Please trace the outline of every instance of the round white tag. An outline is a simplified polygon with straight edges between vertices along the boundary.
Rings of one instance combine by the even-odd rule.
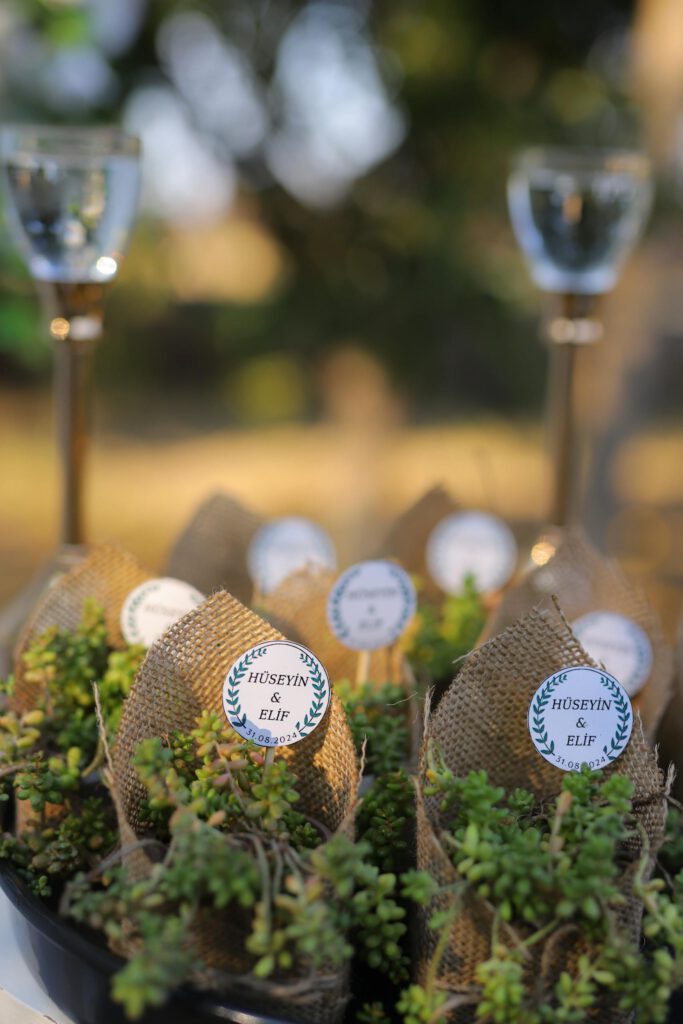
[[[164,577],[149,580],[141,584],[128,594],[122,607],[120,621],[123,636],[127,643],[150,646],[177,621],[204,601],[206,597],[190,584],[176,578]]]
[[[595,660],[603,665],[609,673],[618,679],[630,697],[638,693],[649,677],[653,662],[653,653],[650,639],[642,627],[630,619],[618,613],[604,610],[598,610],[581,616],[572,623],[573,632],[588,654]]]
[[[347,570],[336,582],[329,595],[327,607],[328,622],[336,637],[346,646],[354,650],[372,650],[392,644],[399,638],[415,613],[417,605],[416,591],[409,576],[399,565],[383,560],[376,560],[358,563]]]
[[[223,688],[223,706],[229,724],[241,736],[263,746],[274,747],[294,744],[308,736],[322,721],[330,701],[330,686],[326,671],[321,663],[309,649],[289,641],[271,641],[249,648],[232,665],[226,677]]]
[[[516,567],[518,556],[517,546],[514,536],[508,526],[498,517],[480,511],[464,511],[451,514],[439,522],[429,536],[426,548],[426,563],[430,574],[439,587],[449,594],[462,594],[465,577],[472,575],[477,590],[481,593],[489,593],[502,587],[511,577]]]
[[[298,570],[310,565],[332,570],[336,569],[336,555],[333,543],[328,535],[320,526],[303,517],[284,517],[267,524],[259,529],[251,540],[247,555],[248,569],[253,582],[265,594],[272,592],[287,577]]]
[[[582,666],[563,669],[545,680],[537,690],[530,704],[528,716],[529,731],[536,750],[549,762],[564,771],[579,770],[584,763],[593,769],[601,769],[616,759],[626,748],[632,731],[633,717],[629,698],[621,684],[608,673]]]

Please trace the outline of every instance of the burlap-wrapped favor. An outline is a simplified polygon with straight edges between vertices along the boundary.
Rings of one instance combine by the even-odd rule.
[[[26,681],[23,656],[39,636],[51,627],[72,631],[76,629],[82,620],[84,604],[90,598],[103,607],[110,646],[120,648],[125,646],[120,624],[121,608],[130,591],[154,575],[145,568],[129,553],[114,545],[104,544],[91,547],[89,555],[78,566],[61,576],[45,591],[20,635],[15,652],[15,690],[10,703],[13,710],[22,713],[36,706],[36,686]]]
[[[127,699],[113,755],[112,784],[123,819],[122,828],[140,834],[142,801],[145,793],[130,760],[141,740],[167,735],[172,729],[191,730],[203,708],[222,714],[222,688],[228,670],[243,651],[261,642],[284,639],[281,634],[225,592],[219,592],[178,622],[150,649]],[[346,716],[334,693],[323,723],[306,739],[281,751],[298,780],[301,799],[296,808],[334,834],[341,830],[352,834],[359,779],[357,759]],[[208,967],[234,975],[248,973],[255,960],[243,949],[247,928],[241,930],[239,920],[227,913],[208,917],[197,927],[196,940]],[[333,982],[310,1001],[279,1004],[289,1018],[322,1023],[339,1019],[347,993],[346,972],[338,972]],[[278,1000],[269,997],[265,983],[255,1008],[275,1012]],[[135,873],[141,873],[141,857],[134,862]]]
[[[273,591],[260,599],[260,610],[293,639],[297,639],[311,649],[324,664],[332,682],[344,679],[355,680],[360,653],[343,645],[335,636],[329,626],[327,616],[327,604],[329,593],[338,576],[331,571],[308,568],[296,572],[288,577]],[[405,661],[399,643],[389,647],[371,651],[367,676],[373,682],[401,682],[405,680]]]
[[[651,642],[653,658],[649,677],[633,700],[634,707],[640,712],[646,737],[652,741],[671,694],[673,669],[673,654],[664,637],[661,626],[644,593],[627,579],[616,562],[601,555],[579,530],[566,531],[554,555],[546,564],[530,570],[519,584],[509,590],[487,624],[482,640],[494,636],[527,613],[543,599],[553,595],[557,596],[570,623],[588,612],[602,610],[619,613],[637,623],[647,634]]]
[[[207,596],[222,587],[246,603],[250,602],[253,589],[247,566],[247,550],[252,537],[263,523],[263,519],[227,494],[216,492],[201,505],[177,541],[168,559],[165,569],[167,575],[186,580]]]
[[[449,822],[440,812],[438,798],[423,796],[427,746],[433,743],[442,753],[447,767],[457,776],[465,776],[469,771],[484,769],[494,785],[504,786],[508,792],[519,786],[532,791],[539,801],[555,798],[562,787],[563,773],[537,754],[529,735],[527,717],[530,700],[543,680],[564,667],[586,665],[595,667],[555,608],[536,609],[470,655],[457,678],[427,722],[419,775],[417,817],[418,867],[428,871],[443,886],[452,885],[459,879],[440,839]],[[492,915],[486,905],[472,894],[456,920],[438,970],[438,987],[452,993],[464,993],[475,984],[476,967],[490,957]],[[635,785],[634,812],[648,835],[653,859],[663,837],[666,812],[664,779],[646,742],[637,713],[632,735],[625,752],[603,772],[626,774]],[[619,884],[627,899],[619,915],[620,928],[637,939],[640,929],[641,909],[630,897],[632,879],[640,849],[639,842],[631,848]],[[424,981],[438,937],[426,924],[433,911],[447,905],[449,898],[442,896],[419,916],[418,979]],[[534,976],[554,980],[569,962],[567,948],[549,949],[542,946],[533,954],[530,970]],[[474,1021],[475,1008],[469,1005],[456,1010],[449,1019],[458,1024]],[[602,1024],[615,1024],[623,1018],[613,1012],[599,1019]]]
[[[458,510],[457,504],[448,492],[440,485],[429,490],[395,520],[379,552],[379,556],[396,558],[406,570],[419,576],[422,584],[422,596],[431,600],[440,601],[443,595],[441,591],[431,578],[427,569],[425,554],[426,545],[432,531],[442,519]]]

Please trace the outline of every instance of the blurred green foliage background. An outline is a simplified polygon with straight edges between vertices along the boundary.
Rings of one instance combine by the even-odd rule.
[[[98,355],[99,386],[118,393],[201,392],[204,414],[247,424],[315,416],[319,412],[327,359],[340,348],[357,345],[375,355],[415,416],[434,418],[491,408],[502,414],[536,412],[542,403],[545,355],[537,340],[538,303],[508,226],[504,182],[511,154],[521,145],[542,141],[632,143],[639,138],[627,62],[635,4],[626,0],[318,0],[304,4],[280,0],[5,0],[0,15],[0,113],[3,119],[80,123],[119,120],[144,139],[145,185],[140,218],[129,256],[109,302],[107,338]],[[51,350],[42,335],[33,288],[7,235],[0,247],[0,371],[5,381],[34,382],[48,375]]]

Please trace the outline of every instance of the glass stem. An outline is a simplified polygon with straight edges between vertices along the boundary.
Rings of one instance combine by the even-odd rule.
[[[552,344],[550,354],[549,409],[550,454],[553,467],[553,484],[550,513],[550,525],[562,527],[569,525],[573,509],[573,492],[575,457],[574,383],[577,351],[578,346],[573,343]]]
[[[58,441],[62,470],[61,541],[65,545],[78,545],[84,543],[83,506],[83,480],[88,438],[88,381],[92,360],[92,346],[66,340],[57,342],[55,356],[55,397]]]
[[[554,477],[549,521],[551,526],[562,528],[571,524],[575,510],[576,470],[578,458],[575,382],[578,350],[596,342],[603,336],[603,325],[598,313],[600,296],[567,293],[553,296],[553,311],[546,323],[546,333],[550,346],[548,417],[550,448]]]

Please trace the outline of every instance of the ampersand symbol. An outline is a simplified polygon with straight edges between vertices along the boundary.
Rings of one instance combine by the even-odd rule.
[[[281,694],[277,693],[279,692],[274,692],[271,697],[271,702],[274,703],[279,704],[281,699]]]
[[[580,717],[577,722],[576,724],[576,728],[583,728],[583,729],[587,728],[586,724],[583,718]]]

